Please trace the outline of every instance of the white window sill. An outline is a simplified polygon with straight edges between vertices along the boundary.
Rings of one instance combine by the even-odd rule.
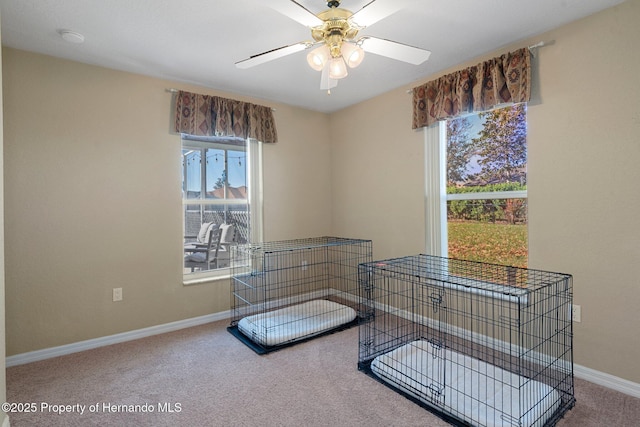
[[[200,275],[191,275],[183,277],[183,285],[186,286],[217,282],[222,280],[226,280],[230,279],[231,275],[230,269],[227,268],[225,272],[221,272],[215,275],[206,274]]]

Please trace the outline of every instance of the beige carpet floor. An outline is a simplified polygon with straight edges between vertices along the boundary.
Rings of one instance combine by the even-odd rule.
[[[322,337],[262,356],[257,355],[225,330],[228,322],[221,321],[170,333],[19,366],[7,368],[7,401],[29,405],[36,411],[10,413],[11,426],[334,426],[448,426],[441,419],[357,370],[358,348],[358,327]],[[581,380],[576,380],[576,406],[557,424],[563,427],[640,426],[640,400]]]

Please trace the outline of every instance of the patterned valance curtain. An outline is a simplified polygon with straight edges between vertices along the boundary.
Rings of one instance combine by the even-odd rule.
[[[479,64],[441,77],[413,89],[413,129],[428,126],[440,120],[451,118],[468,113],[488,110],[500,104],[510,102],[516,103],[529,101],[530,97],[531,77],[531,60],[528,48],[523,48],[483,62]]]
[[[175,132],[201,136],[232,136],[244,138],[252,138],[267,143],[277,143],[277,133],[272,109],[268,107],[220,97],[192,93],[183,91],[178,91],[175,100],[176,113],[175,126]]]

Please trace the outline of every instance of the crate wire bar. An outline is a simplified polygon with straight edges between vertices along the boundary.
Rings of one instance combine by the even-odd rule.
[[[321,334],[356,325],[359,314],[358,265],[372,260],[372,241],[368,240],[333,237],[319,237],[236,245],[231,249],[232,261],[231,294],[232,316],[229,331],[260,355]]]
[[[537,427],[554,425],[575,403],[574,388],[571,309],[572,301],[572,275],[424,255],[363,263],[358,267],[362,301],[359,331],[359,369],[446,420],[456,425]]]

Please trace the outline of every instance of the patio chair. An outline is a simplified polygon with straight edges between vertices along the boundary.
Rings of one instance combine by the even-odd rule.
[[[185,242],[185,246],[192,245],[195,243],[202,244],[206,244],[208,237],[210,231],[212,227],[214,228],[218,228],[218,225],[212,222],[206,222],[202,223],[200,228],[196,235],[190,235],[184,236]]]
[[[218,254],[218,267],[229,266],[230,260],[230,248],[236,241],[236,229],[234,225],[230,224],[220,224],[221,236]]]
[[[218,255],[220,247],[220,242],[223,230],[219,227],[211,226],[208,231],[208,237],[204,243],[196,242],[185,244],[184,249],[184,268],[190,268],[193,273],[196,268],[200,270],[207,270],[212,268],[218,268]]]

